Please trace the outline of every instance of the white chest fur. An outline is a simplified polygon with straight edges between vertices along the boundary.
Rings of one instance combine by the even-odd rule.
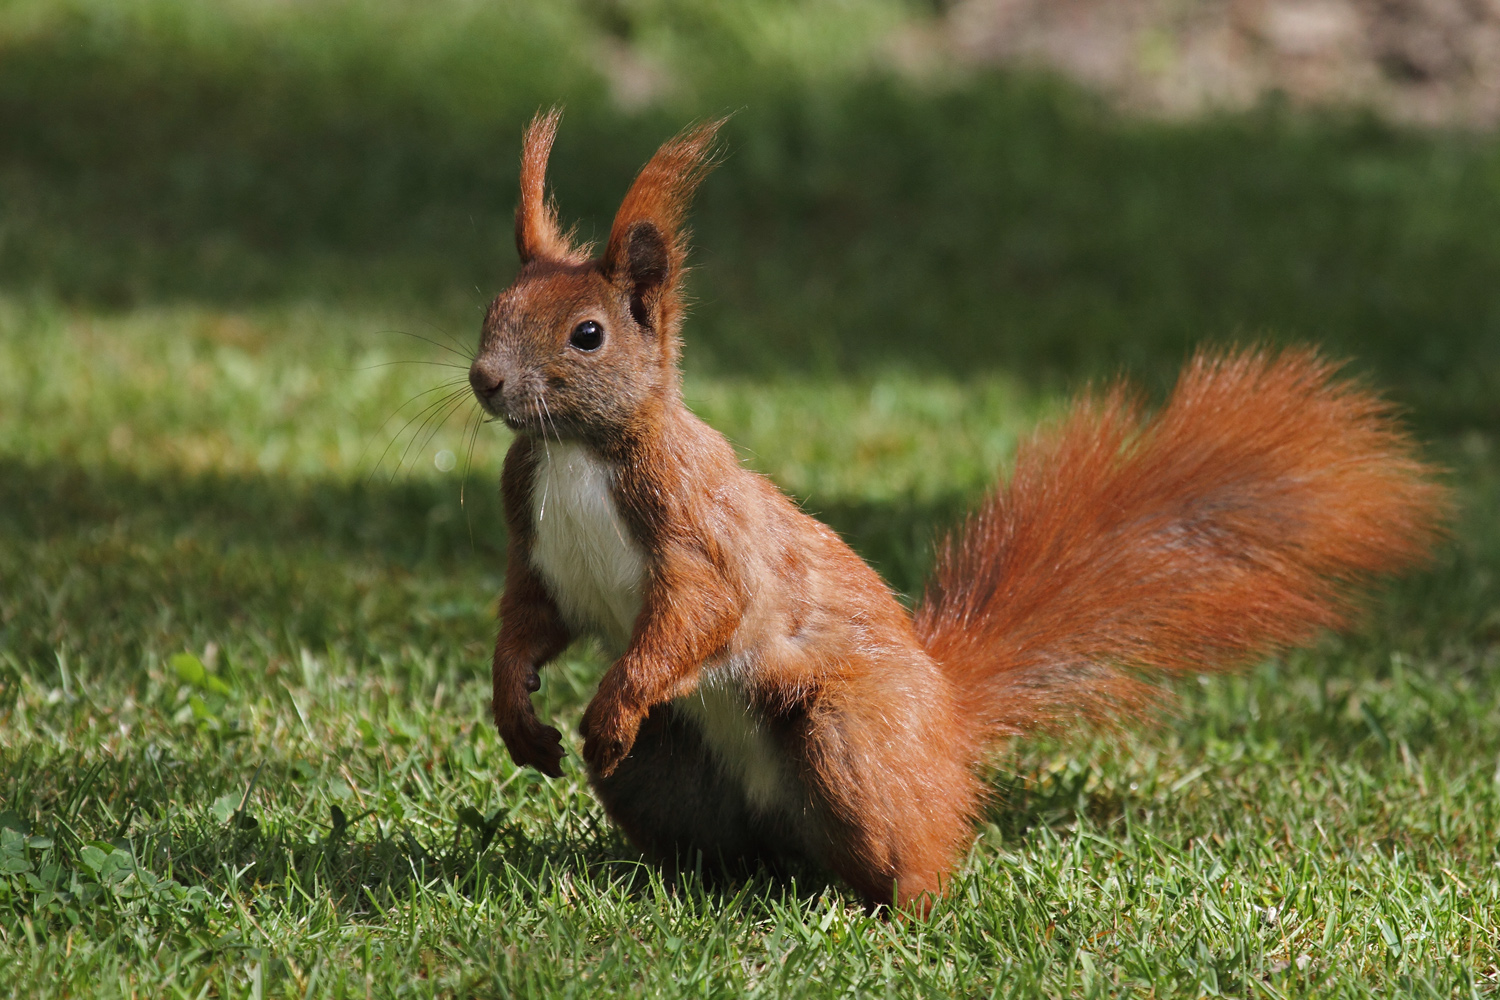
[[[535,535],[530,559],[572,630],[593,634],[623,648],[628,641],[639,613],[647,563],[641,547],[632,539],[619,514],[610,489],[614,473],[609,465],[583,445],[557,442],[539,449],[534,482],[532,514]]]
[[[646,556],[620,517],[611,490],[613,468],[581,444],[550,443],[538,453],[533,490],[532,515],[535,532],[531,560],[572,631],[596,635],[622,652],[628,642],[640,610],[646,572]],[[741,785],[750,804],[765,811],[786,806],[787,771],[759,713],[750,707],[733,660],[706,665],[697,690],[674,701],[674,707],[696,723],[727,776]]]

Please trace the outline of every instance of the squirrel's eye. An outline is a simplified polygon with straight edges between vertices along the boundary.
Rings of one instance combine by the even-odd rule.
[[[593,320],[585,320],[577,325],[571,334],[569,342],[574,348],[584,351],[594,351],[601,346],[604,334],[603,327],[597,322]]]

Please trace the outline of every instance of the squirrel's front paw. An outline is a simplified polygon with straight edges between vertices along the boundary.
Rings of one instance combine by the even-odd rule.
[[[556,728],[544,724],[533,715],[512,718],[499,726],[500,733],[514,762],[519,766],[531,766],[549,777],[558,778],[562,776],[560,762],[564,754],[561,733]]]
[[[588,706],[580,723],[580,732],[584,737],[583,756],[590,769],[599,776],[606,777],[613,773],[632,748],[644,714],[611,699],[596,697]]]

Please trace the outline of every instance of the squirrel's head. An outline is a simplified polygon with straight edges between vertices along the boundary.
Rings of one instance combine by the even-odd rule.
[[[677,364],[687,243],[683,222],[690,196],[710,166],[713,141],[722,120],[693,127],[663,145],[641,171],[616,214],[603,255],[595,259],[559,228],[556,211],[545,195],[545,170],[560,114],[555,110],[537,116],[526,130],[522,158],[515,236],[522,267],[514,283],[491,303],[483,325],[479,349],[470,371],[470,383],[483,409],[519,431],[584,440],[610,440],[638,420],[643,408],[678,390]]]

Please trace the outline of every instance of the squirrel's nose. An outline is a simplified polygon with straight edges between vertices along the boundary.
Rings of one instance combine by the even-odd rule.
[[[504,387],[504,379],[497,364],[486,358],[479,358],[472,364],[469,375],[471,388],[482,403],[488,404],[495,394]]]

